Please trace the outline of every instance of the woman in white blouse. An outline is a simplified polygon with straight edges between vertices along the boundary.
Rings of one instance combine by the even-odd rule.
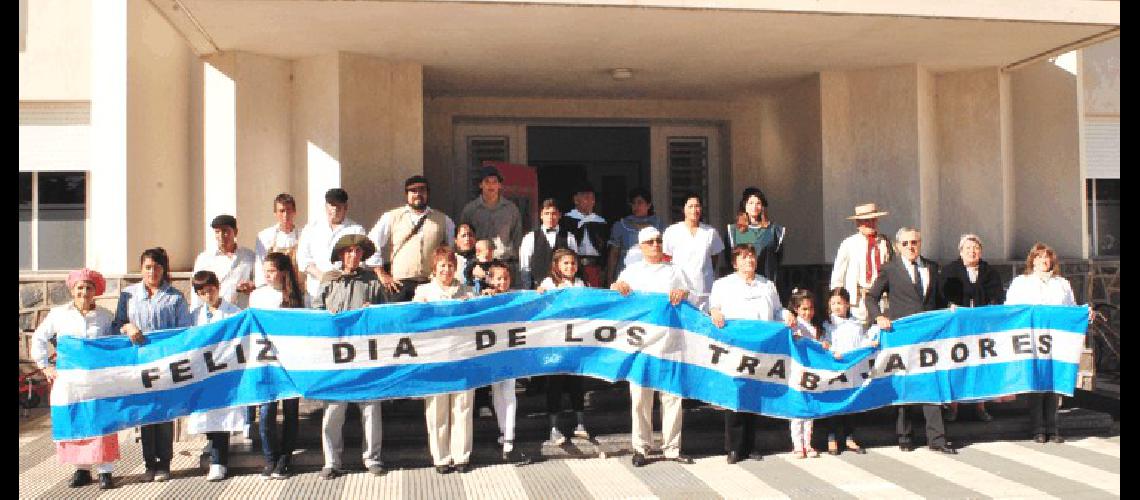
[[[751,244],[743,243],[732,247],[732,256],[735,273],[716,280],[712,285],[709,301],[712,324],[723,329],[726,319],[744,319],[770,321],[782,321],[790,327],[795,324],[795,316],[783,309],[775,284],[770,280],[756,273],[757,259],[755,248]],[[753,414],[745,412],[727,411],[725,415],[725,442],[727,463],[732,464],[748,458],[752,452],[755,439],[755,419]]]
[[[702,200],[697,194],[686,195],[683,210],[684,220],[668,227],[663,234],[663,252],[671,257],[672,264],[677,267],[693,287],[690,300],[700,310],[707,311],[710,289],[716,277],[717,256],[725,250],[723,241],[716,229],[709,225],[701,222],[702,212]]]
[[[36,330],[32,338],[31,355],[49,381],[54,381],[57,375],[48,347],[50,341],[61,335],[90,339],[113,335],[112,325],[113,313],[95,305],[95,298],[105,291],[105,279],[96,271],[85,268],[70,272],[65,282],[73,299],[69,304],[54,307]],[[93,480],[88,466],[98,474],[101,489],[113,488],[112,470],[114,461],[120,458],[117,432],[102,436],[83,440],[56,442],[56,454],[59,462],[73,464],[78,467],[69,486],[75,488],[88,484]]]
[[[1038,241],[1028,253],[1023,274],[1014,278],[1006,294],[1006,305],[1026,304],[1041,305],[1076,305],[1074,295],[1069,281],[1061,274],[1054,249]],[[1051,440],[1056,443],[1064,443],[1064,438],[1058,434],[1056,418],[1061,399],[1060,395],[1053,393],[1031,393],[1027,395],[1034,440],[1038,443],[1045,443]],[[1090,308],[1090,322],[1094,313]]]
[[[437,473],[444,474],[450,472],[453,465],[455,472],[467,473],[473,442],[473,420],[472,405],[474,397],[474,389],[460,392],[434,395],[425,397],[425,418],[429,439],[429,448]],[[431,281],[416,288],[413,302],[423,302],[469,298],[472,294],[471,288],[456,279],[457,257],[449,246],[440,246],[433,252],[432,263],[433,272]]]

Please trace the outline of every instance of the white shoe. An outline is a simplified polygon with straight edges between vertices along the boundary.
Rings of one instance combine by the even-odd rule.
[[[589,434],[583,424],[578,424],[574,431],[574,436],[577,437],[587,439],[589,438]]]
[[[564,435],[556,428],[552,428],[550,435],[550,440],[553,444],[557,445],[561,445],[565,443],[566,439]]]
[[[502,450],[504,454],[508,454],[512,452],[514,448],[513,443],[513,441],[503,441],[502,444]]]
[[[206,480],[211,482],[224,480],[226,476],[227,469],[226,467],[218,464],[212,464],[206,477]]]

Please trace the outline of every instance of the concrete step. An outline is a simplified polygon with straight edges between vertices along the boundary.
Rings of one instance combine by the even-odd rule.
[[[587,401],[587,427],[594,436],[590,440],[570,437],[576,420],[571,412],[560,416],[560,428],[569,439],[561,447],[549,442],[548,416],[542,411],[544,397],[519,394],[520,408],[517,417],[515,449],[533,460],[588,458],[604,453],[609,456],[628,455],[631,449],[628,393],[625,387],[610,387],[592,392]],[[385,401],[383,411],[383,454],[385,463],[391,467],[422,467],[431,465],[421,400]],[[976,421],[970,403],[960,406],[958,421],[946,424],[948,438],[956,444],[984,441],[1030,438],[1029,421],[1023,400],[987,405],[994,419],[991,423]],[[724,453],[724,410],[697,402],[688,402],[684,417],[683,452],[693,455],[719,455]],[[302,416],[294,462],[299,469],[318,468],[323,464],[320,442],[320,402],[302,402]],[[1108,434],[1115,426],[1110,413],[1072,406],[1080,400],[1067,398],[1058,418],[1062,434],[1075,436]],[[859,442],[868,446],[892,446],[896,444],[894,424],[897,411],[889,406],[857,415]],[[499,463],[501,447],[496,443],[499,434],[495,418],[476,418],[472,462],[478,464]],[[757,449],[766,454],[792,450],[787,420],[757,417]],[[263,464],[259,444],[255,435],[250,441],[236,438],[231,445],[230,468],[260,469]],[[344,426],[345,446],[343,461],[348,468],[363,469],[360,454],[361,432],[358,413],[353,407]],[[818,426],[815,438],[817,449],[826,450],[826,436]],[[915,424],[916,442],[922,443],[926,436],[920,420]],[[660,415],[654,410],[654,427],[660,429]]]

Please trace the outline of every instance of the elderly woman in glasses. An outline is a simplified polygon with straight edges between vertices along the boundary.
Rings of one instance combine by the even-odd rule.
[[[50,382],[56,378],[56,370],[49,354],[48,344],[60,335],[91,339],[113,335],[112,329],[113,313],[95,305],[95,298],[104,293],[106,286],[104,277],[96,271],[85,268],[70,272],[65,281],[73,300],[67,304],[53,308],[36,330],[32,338],[31,355]],[[112,470],[114,461],[120,458],[117,433],[82,440],[56,442],[56,454],[59,462],[77,465],[69,486],[75,488],[88,484],[93,480],[88,466],[98,474],[101,489],[113,488]]]

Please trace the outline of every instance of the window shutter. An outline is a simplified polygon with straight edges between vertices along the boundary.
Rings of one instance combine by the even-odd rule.
[[[1086,177],[1092,179],[1120,179],[1120,128],[1119,118],[1103,118],[1099,119],[1089,118],[1085,125],[1086,167]]]
[[[467,167],[468,171],[468,184],[469,188],[468,199],[473,198],[480,193],[478,182],[479,170],[485,161],[499,161],[504,162],[509,161],[509,138],[505,136],[468,136],[467,141],[467,157],[470,163]]]
[[[668,147],[668,160],[670,207],[671,220],[680,221],[684,219],[683,210],[686,195],[694,192],[700,195],[703,203],[708,204],[708,139],[704,137],[669,137],[667,141]]]

